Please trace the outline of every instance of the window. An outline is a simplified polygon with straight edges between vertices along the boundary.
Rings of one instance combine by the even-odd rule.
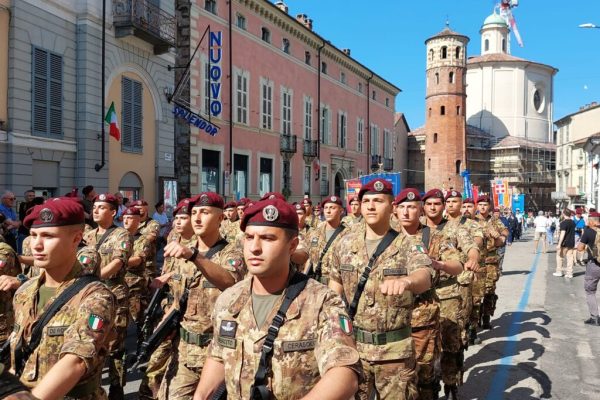
[[[234,70],[235,92],[234,102],[235,116],[235,122],[245,124],[249,124],[248,117],[248,98],[249,72],[247,71]]]
[[[303,190],[304,195],[310,195],[311,185],[311,166],[309,165],[305,165],[304,168]]]
[[[346,84],[346,76],[344,72],[341,72],[340,75],[340,81],[342,84]]]
[[[389,107],[390,106],[390,102],[389,98],[386,97],[385,102],[386,107]]]
[[[445,115],[445,106],[441,106],[440,109],[440,115]]]
[[[238,13],[236,16],[236,26],[241,29],[246,30],[247,28],[246,22],[246,18],[241,14]]]
[[[363,93],[363,87],[362,82],[359,82],[358,85],[358,89],[359,93]]]
[[[489,51],[489,39],[485,39],[484,44],[484,50],[485,52]]]
[[[357,151],[361,154],[364,150],[364,121],[362,118],[358,118],[357,121]]]
[[[455,57],[457,60],[460,59],[461,51],[461,47],[459,46],[458,45],[455,49]]]
[[[392,137],[392,135],[390,131],[386,129],[384,129],[384,140],[383,145],[384,143],[384,148],[383,152],[384,158],[390,159],[393,158]]]
[[[216,0],[205,0],[205,10],[216,15],[217,13],[217,4]]]
[[[376,100],[376,92],[374,89],[372,92],[372,99],[375,100]]]
[[[540,89],[536,89],[533,96],[533,102],[535,110],[540,114],[543,110],[544,103],[543,100],[543,95]]]
[[[431,49],[429,51],[429,61],[433,61],[434,57],[434,51],[435,50]]]
[[[259,194],[261,197],[265,194],[269,192],[273,191],[273,160],[269,158],[265,158],[261,157],[259,167]]]
[[[439,73],[436,72],[435,74],[435,78],[436,84],[439,84]]]
[[[455,172],[456,174],[460,174],[461,164],[461,160],[456,160],[455,165],[456,167]]]
[[[269,29],[265,28],[267,27],[262,27],[261,30],[261,36],[262,40],[268,43],[271,43],[271,35]]]
[[[347,113],[339,111],[338,114],[338,147],[342,148],[346,148],[347,142]]]
[[[201,182],[201,191],[206,192],[219,192],[220,187],[220,152],[206,149],[202,149],[202,159]]]
[[[247,196],[248,186],[248,163],[249,157],[246,155],[234,154],[234,169],[233,184],[234,196],[238,199]]]
[[[142,151],[142,83],[122,76],[122,131],[121,146],[123,151],[138,152]]]
[[[35,135],[63,136],[62,119],[62,110],[63,86],[62,82],[63,74],[63,60],[61,55],[54,54],[39,48],[33,48],[32,59],[33,57],[32,96],[32,130]]]
[[[260,125],[262,129],[272,130],[273,128],[272,124],[273,120],[273,82],[268,80],[262,77],[260,80],[261,93],[260,110]]]
[[[304,96],[304,140],[312,140],[312,121],[313,117],[312,112],[312,98],[308,96]]]
[[[321,184],[320,191],[322,196],[327,195],[329,194],[329,190],[328,171],[328,166],[322,164],[321,169]]]
[[[447,57],[447,47],[445,46],[444,45],[441,49],[441,57],[442,59],[446,59]]]
[[[461,106],[456,106],[456,115],[460,116],[461,114]]]
[[[325,62],[321,62],[321,72],[325,74],[327,74],[327,63]]]
[[[436,143],[438,142],[438,133],[434,133],[433,142]]]
[[[449,83],[454,83],[454,72],[450,72],[449,75]]]
[[[502,39],[502,50],[505,54],[506,50],[506,40],[504,39]]]
[[[282,41],[282,51],[288,54],[290,53],[290,43],[289,39],[285,38],[283,38]]]
[[[321,144],[331,144],[331,115],[330,110],[328,105],[321,104],[320,128],[321,134]]]
[[[305,51],[305,62],[307,65],[311,65],[311,53],[309,51]]]
[[[371,124],[370,135],[371,155],[379,155],[379,129],[377,125],[373,124]]]
[[[287,135],[292,135],[292,94],[292,90],[281,86],[281,97],[282,101],[281,108],[281,130],[282,134]]]

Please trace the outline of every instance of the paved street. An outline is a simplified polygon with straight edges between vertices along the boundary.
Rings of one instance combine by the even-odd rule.
[[[471,347],[465,357],[467,372],[464,385],[461,389],[462,399],[485,400],[527,400],[551,398],[561,400],[597,399],[600,392],[600,336],[600,327],[585,326],[582,321],[588,317],[583,288],[584,267],[575,267],[574,278],[570,281],[552,276],[555,266],[555,254],[553,246],[547,254],[534,255],[530,238],[508,247],[505,258],[503,275],[499,282],[499,298],[493,330],[481,334],[483,344]],[[139,375],[132,375],[126,389],[127,399],[135,399],[139,384]],[[130,338],[128,348],[134,349],[134,341]]]

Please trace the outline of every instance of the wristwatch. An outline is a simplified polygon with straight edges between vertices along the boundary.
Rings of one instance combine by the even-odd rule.
[[[191,248],[192,252],[191,256],[187,259],[187,261],[194,262],[197,257],[198,257],[199,251],[197,248],[198,247],[193,247]]]
[[[20,284],[21,285],[28,281],[28,277],[26,275],[22,274],[18,274],[16,277]]]

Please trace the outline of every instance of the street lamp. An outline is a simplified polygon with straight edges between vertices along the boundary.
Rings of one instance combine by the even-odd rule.
[[[600,29],[600,26],[597,25],[592,23],[584,23],[579,25],[579,28],[593,28]]]

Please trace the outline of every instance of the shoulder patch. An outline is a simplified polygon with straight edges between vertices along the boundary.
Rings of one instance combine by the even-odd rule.
[[[7,263],[5,260],[0,260],[0,269],[5,267]]]
[[[425,253],[424,247],[421,245],[417,245],[413,246],[412,251],[413,249],[413,252]]]
[[[237,322],[233,321],[226,320],[222,320],[221,323],[219,331],[219,336],[222,337],[226,337],[235,338],[237,329]]]
[[[239,259],[229,259],[228,262],[229,265],[237,269],[242,266],[242,261]]]
[[[120,244],[120,248],[124,250],[130,249],[129,248],[129,242],[127,241],[122,241]]]
[[[348,316],[341,314],[339,316],[339,323],[342,330],[346,335],[352,335],[353,333],[353,327],[352,322],[349,318]]]
[[[95,314],[90,314],[89,318],[88,319],[88,325],[92,330],[97,331],[101,330],[103,328],[104,324],[104,319],[99,316]]]

